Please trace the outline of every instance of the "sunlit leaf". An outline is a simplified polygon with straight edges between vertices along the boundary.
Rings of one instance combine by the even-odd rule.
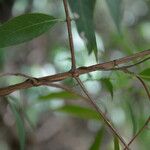
[[[19,139],[20,143],[20,148],[21,150],[25,150],[25,130],[23,120],[22,120],[20,115],[17,109],[15,104],[9,99],[8,101],[11,109],[13,113],[16,120],[16,124],[18,132]]]
[[[150,68],[148,68],[144,70],[139,74],[143,79],[148,80],[150,81]]]
[[[117,137],[115,135],[114,140],[114,150],[120,150],[119,141]]]
[[[87,47],[89,53],[90,55],[93,51],[95,53],[96,59],[97,57],[97,47],[95,33],[93,21],[94,9],[96,1],[97,0],[71,0],[67,1],[69,2],[71,9],[74,14],[74,15],[77,19],[75,20],[78,32],[79,32],[79,34],[84,41]]]
[[[66,113],[80,118],[87,119],[92,119],[99,120],[100,118],[99,119],[99,114],[94,110],[90,108],[83,107],[74,105],[65,105],[67,106],[63,106],[57,109],[54,109],[57,111]]]
[[[13,45],[18,44],[29,41],[47,31],[59,20],[51,16],[44,14],[36,13],[32,13],[30,14],[25,14],[14,18],[5,23],[0,26],[0,48],[5,47],[7,47]]]
[[[122,0],[106,0],[106,2],[108,6],[110,13],[115,24],[119,32],[120,32],[120,28],[122,16],[123,14],[122,9],[123,11],[122,6]]]
[[[104,128],[101,128],[97,133],[95,137],[94,141],[91,146],[89,150],[99,150],[102,142],[102,139],[104,135]]]
[[[41,100],[52,100],[56,98],[57,100],[57,98],[64,99],[68,99],[66,100],[70,99],[74,99],[78,98],[78,96],[72,93],[70,93],[66,91],[60,91],[62,92],[57,92],[51,93],[47,95],[41,96],[38,98]]]
[[[110,93],[113,100],[113,85],[110,80],[109,78],[104,78],[100,79],[100,80],[106,89],[110,92]]]

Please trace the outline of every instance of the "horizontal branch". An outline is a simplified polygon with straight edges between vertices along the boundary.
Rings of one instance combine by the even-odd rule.
[[[49,83],[65,80],[64,79],[71,77],[74,77],[91,72],[99,70],[103,70],[106,71],[111,70],[117,66],[121,64],[123,64],[139,59],[144,57],[150,55],[150,50],[146,50],[135,54],[118,59],[103,63],[90,66],[86,67],[80,67],[74,70],[75,71],[70,71],[62,73],[59,73],[54,75],[37,78],[29,78],[25,81],[21,83],[13,85],[6,87],[4,87],[0,88],[0,96],[5,96],[15,91],[29,88],[39,86],[46,86],[48,82]]]

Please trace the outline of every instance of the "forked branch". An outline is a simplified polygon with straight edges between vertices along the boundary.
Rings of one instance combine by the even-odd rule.
[[[143,129],[142,128],[134,138],[127,144],[126,143],[122,137],[109,121],[109,120],[103,113],[94,100],[93,100],[81,81],[79,77],[80,75],[88,73],[99,70],[108,71],[113,70],[117,70],[126,69],[137,65],[149,59],[150,59],[149,54],[150,56],[150,49],[128,56],[118,59],[103,63],[90,66],[84,66],[77,68],[76,67],[75,54],[74,50],[74,46],[71,28],[71,20],[67,4],[67,0],[63,0],[64,7],[66,16],[67,27],[68,31],[68,35],[70,48],[71,56],[72,67],[70,71],[62,73],[59,73],[54,75],[37,78],[18,73],[11,73],[1,74],[0,77],[10,75],[21,76],[27,78],[24,82],[9,86],[0,88],[0,96],[5,96],[15,91],[29,88],[39,86],[50,86],[61,87],[54,83],[55,82],[61,81],[63,80],[70,77],[76,79],[76,80],[87,97],[88,98],[82,97],[85,99],[90,101],[92,105],[97,111],[98,112],[100,117],[104,120],[105,124],[109,127],[114,135],[116,135],[125,147],[125,149],[129,150],[129,146],[133,141],[136,137]],[[137,60],[139,61],[135,64],[131,65],[118,67],[119,65],[128,63]],[[138,79],[140,80],[144,87],[147,93],[149,93],[149,92],[142,79],[137,76]],[[144,59],[143,59],[146,55],[147,57],[148,58]],[[60,88],[64,88],[66,87],[62,87]]]
[[[70,71],[62,73],[59,73],[54,75],[37,78],[33,77],[28,78],[27,80],[21,83],[20,83],[6,87],[4,87],[0,88],[0,96],[5,96],[15,91],[29,88],[39,86],[44,86],[48,83],[50,83],[65,80],[67,78],[73,77],[72,76],[75,71],[77,76],[88,73],[95,71],[101,70],[106,71],[113,70],[117,70],[116,66],[134,61],[136,60],[150,55],[150,50],[144,50],[144,51],[128,56],[118,59],[103,63],[90,66],[87,67],[83,66],[76,69],[72,72]],[[8,73],[11,74],[16,74],[14,73]],[[5,75],[4,73],[3,75]]]

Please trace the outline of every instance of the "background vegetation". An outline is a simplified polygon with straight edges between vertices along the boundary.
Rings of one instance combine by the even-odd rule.
[[[86,149],[95,150],[101,149],[108,150],[114,149],[114,144],[119,142],[106,127],[102,120],[98,120],[97,113],[86,100],[79,96],[59,88],[49,87],[43,86],[14,92],[7,97],[0,97],[0,150],[16,150],[24,147],[25,140],[25,149],[30,150],[88,150]],[[75,21],[72,21],[72,27],[75,50],[76,61],[77,67],[93,65],[97,63],[95,55],[99,63],[123,57],[149,48],[150,34],[150,0],[97,0],[94,8],[93,21],[90,18],[90,9],[84,18],[89,17],[87,24],[95,28],[97,47],[96,47],[92,36],[92,43],[86,45],[77,32]],[[150,104],[146,93],[140,82],[134,76],[118,71],[98,71],[79,76],[90,94],[96,101],[98,107],[102,109],[118,131],[127,142],[135,135],[144,124],[150,113]],[[15,46],[0,49],[0,73],[9,72],[14,73],[19,72],[36,77],[40,77],[70,70],[71,64],[71,60],[68,39],[68,34],[66,28],[66,23],[61,20],[50,30],[39,37],[25,43]],[[62,0],[0,0],[0,21],[3,23],[11,18],[25,13],[34,12],[49,14],[58,18],[65,18],[65,13]],[[131,145],[131,149],[136,150],[148,150],[150,146],[150,136],[148,125],[139,136],[134,141]],[[144,71],[143,75],[146,85],[150,87],[150,62],[147,61],[131,69],[135,73],[139,74]],[[3,87],[24,81],[23,77],[5,76],[0,78],[0,87]],[[77,83],[72,79],[67,79],[61,82],[61,83],[74,90],[79,94],[84,95]],[[73,11],[76,4],[73,0],[70,0],[69,3]],[[87,36],[80,32],[80,24],[77,23],[79,32],[82,37]],[[0,40],[6,37],[0,31]],[[83,0],[85,5],[89,2],[88,0]],[[84,19],[81,25],[85,24]],[[74,18],[73,13],[70,17]],[[78,18],[77,13],[74,17]],[[93,29],[87,29],[89,32]],[[118,145],[116,144],[116,150]]]

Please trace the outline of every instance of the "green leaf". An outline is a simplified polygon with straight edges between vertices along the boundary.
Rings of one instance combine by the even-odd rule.
[[[121,22],[123,13],[122,9],[123,11],[122,6],[122,0],[106,0],[107,5],[112,18],[117,28],[118,32],[120,32]]]
[[[66,91],[62,91],[60,92],[56,92],[48,94],[49,95],[41,96],[38,98],[41,100],[52,100],[56,98],[65,99],[75,99],[79,97],[79,96],[76,95],[72,93],[70,93]]]
[[[89,119],[100,120],[99,115],[96,111],[90,108],[83,107],[74,105],[65,105],[67,106],[63,106],[59,108],[55,109],[57,111],[67,113],[80,118],[85,119]]]
[[[99,150],[102,142],[102,139],[104,135],[104,128],[101,128],[97,133],[95,137],[94,141],[89,150]]]
[[[104,78],[100,79],[100,80],[105,88],[110,92],[110,93],[113,100],[113,84],[111,82],[109,78]]]
[[[119,141],[117,137],[115,135],[114,140],[114,150],[120,150]]]
[[[25,14],[14,18],[5,23],[0,26],[0,48],[7,47],[13,45],[18,44],[29,41],[47,31],[57,22],[60,20],[45,14],[36,13],[32,13],[30,14]]]
[[[144,80],[149,80],[150,82],[150,68],[148,68],[144,70],[139,74],[141,78],[146,79]]]
[[[133,127],[133,135],[135,135],[137,131],[137,126],[136,117],[133,111],[132,105],[129,103],[127,103],[127,104],[131,118],[132,123]]]
[[[20,149],[23,150],[25,149],[25,131],[23,121],[21,118],[21,117],[18,111],[17,110],[16,105],[12,102],[10,101],[12,100],[8,100],[10,107],[14,115],[16,120],[16,124],[18,132],[18,134],[20,142]]]
[[[93,51],[95,55],[97,60],[97,47],[95,33],[93,21],[94,9],[96,1],[97,0],[70,0],[68,1],[71,9],[75,16],[76,14],[77,18],[76,20],[75,20],[78,32],[79,32],[79,34],[84,41],[87,47],[89,53],[90,55]]]

